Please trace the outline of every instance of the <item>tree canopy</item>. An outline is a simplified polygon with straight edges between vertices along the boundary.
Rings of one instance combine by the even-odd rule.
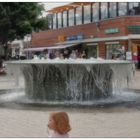
[[[44,9],[43,5],[40,4],[35,2],[1,2],[0,5],[0,44],[4,45],[7,44],[8,41],[12,41],[15,39],[22,39],[26,34],[30,34],[33,31],[43,30],[48,28],[47,19],[45,18],[41,18],[41,13]]]

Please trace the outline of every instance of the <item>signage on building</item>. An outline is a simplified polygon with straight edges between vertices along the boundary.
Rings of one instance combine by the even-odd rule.
[[[64,42],[65,40],[65,39],[64,35],[59,35],[58,38],[59,43],[60,42]]]
[[[64,42],[66,39],[66,41],[77,40],[82,40],[83,38],[83,34],[76,34],[78,35],[73,35],[65,37],[64,35],[59,35],[58,38],[59,43],[60,42]]]
[[[140,34],[140,25],[130,25],[132,26],[128,26],[128,31],[133,34]]]
[[[76,40],[82,40],[83,38],[83,34],[79,34],[75,35],[67,36],[66,39],[67,41]]]
[[[118,33],[119,31],[119,29],[117,28],[108,28],[110,29],[106,29],[105,32],[107,34]]]

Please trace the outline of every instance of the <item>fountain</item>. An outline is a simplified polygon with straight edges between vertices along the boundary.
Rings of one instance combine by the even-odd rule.
[[[133,63],[129,61],[116,60],[84,59],[69,59],[61,60],[56,59],[52,60],[29,60],[15,61],[7,62],[8,73],[14,75],[18,78],[22,74],[24,78],[25,82],[25,95],[22,99],[26,98],[26,100],[38,103],[59,104],[92,104],[96,102],[94,101],[109,99],[117,93],[121,91],[126,88],[130,80],[133,75]]]

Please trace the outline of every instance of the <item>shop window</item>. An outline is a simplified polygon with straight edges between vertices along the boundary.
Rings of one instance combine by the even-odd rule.
[[[94,3],[93,6],[93,22],[95,22],[99,21],[99,3],[97,2],[98,3]]]
[[[106,55],[106,59],[117,59],[121,60],[125,59],[125,47],[118,44],[110,44],[106,45],[107,52],[106,50],[107,54]]]
[[[74,9],[70,9],[72,10],[69,10],[69,26],[74,26]]]
[[[53,14],[53,29],[56,29],[57,26],[55,25],[57,24],[56,21],[56,14],[57,13]]]
[[[101,19],[106,19],[108,16],[108,3],[106,2],[102,2],[101,5]]]
[[[90,23],[91,21],[91,5],[86,5],[88,6],[84,6],[84,23]]]
[[[116,17],[117,16],[116,9],[116,2],[110,2],[109,13],[110,17],[113,18],[111,17]]]
[[[63,27],[67,27],[67,11],[64,11],[63,14]]]
[[[97,45],[88,45],[87,48],[88,48],[87,52],[88,58],[94,57],[92,58],[97,58]]]
[[[57,14],[58,18],[58,28],[61,28],[62,26],[62,13],[59,13]]]
[[[125,2],[119,2],[118,5],[119,13],[118,11],[119,15],[120,16],[127,15],[127,3]]]
[[[80,6],[76,8],[76,25],[78,25],[82,24],[82,6]]]

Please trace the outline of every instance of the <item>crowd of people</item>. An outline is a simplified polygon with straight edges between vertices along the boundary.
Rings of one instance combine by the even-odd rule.
[[[62,51],[58,50],[50,50],[39,53],[34,53],[32,57],[34,59],[53,59],[57,58],[62,59],[67,59],[71,58],[72,59],[83,58],[87,58],[87,55],[85,50],[81,51],[77,50],[78,49],[74,50],[70,50],[66,49]]]

